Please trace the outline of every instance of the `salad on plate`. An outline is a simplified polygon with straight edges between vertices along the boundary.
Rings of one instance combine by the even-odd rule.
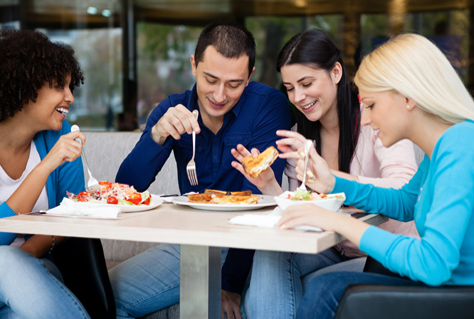
[[[345,199],[345,197],[341,194],[329,194],[329,195],[321,193],[319,194],[315,192],[307,191],[299,189],[298,189],[294,192],[287,192],[283,193],[280,197],[296,201],[307,201],[305,200],[312,201],[316,200],[333,199]]]
[[[151,194],[147,191],[143,192],[139,192],[132,186],[125,184],[117,183],[113,183],[105,181],[99,181],[100,189],[100,196],[96,193],[91,193],[87,191],[83,191],[76,195],[67,191],[68,198],[74,201],[79,202],[96,203],[118,205],[128,205],[132,206],[145,205],[150,205],[151,199]]]

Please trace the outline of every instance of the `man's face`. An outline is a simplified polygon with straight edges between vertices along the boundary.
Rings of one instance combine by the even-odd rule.
[[[196,79],[196,85],[200,114],[205,122],[209,121],[213,122],[222,120],[224,115],[232,109],[239,100],[250,79],[248,72],[249,57],[244,55],[236,59],[230,59],[223,56],[212,46],[208,46],[204,52],[203,59],[196,67],[194,56],[191,56],[192,71]]]

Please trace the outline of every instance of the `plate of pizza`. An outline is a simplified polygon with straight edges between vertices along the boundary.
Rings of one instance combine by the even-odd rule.
[[[260,195],[252,194],[251,191],[229,192],[217,190],[205,190],[205,193],[194,194],[190,194],[186,196],[181,196],[174,198],[173,203],[176,205],[188,206],[195,209],[211,211],[238,211],[253,210],[267,207],[276,206],[277,204],[273,196],[267,195]]]

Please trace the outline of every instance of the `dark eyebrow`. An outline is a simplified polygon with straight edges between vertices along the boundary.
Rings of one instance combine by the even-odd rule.
[[[297,83],[299,83],[305,80],[306,79],[311,78],[315,79],[314,78],[310,76],[306,76],[302,78],[297,81]],[[287,82],[283,82],[284,85],[291,85],[291,83]]]
[[[206,75],[214,79],[220,80],[219,79],[219,78],[209,73],[205,72],[202,72]],[[238,83],[245,81],[242,79],[231,79],[233,80],[229,80],[229,82],[240,82]]]

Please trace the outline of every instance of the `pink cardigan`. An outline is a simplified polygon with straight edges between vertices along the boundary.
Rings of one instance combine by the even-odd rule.
[[[360,133],[355,155],[352,160],[350,170],[350,174],[358,176],[360,183],[372,184],[380,187],[393,188],[400,188],[410,180],[417,170],[413,143],[408,140],[403,140],[386,149],[377,137],[375,131],[369,126],[363,126]],[[403,223],[391,219],[378,227],[394,233],[412,236],[419,237],[414,222]],[[355,245],[348,241],[345,241],[335,247],[343,254],[349,257],[365,256]],[[289,190],[295,190],[298,186],[298,181],[296,178],[295,163],[292,159],[288,160],[284,171],[289,179]]]

